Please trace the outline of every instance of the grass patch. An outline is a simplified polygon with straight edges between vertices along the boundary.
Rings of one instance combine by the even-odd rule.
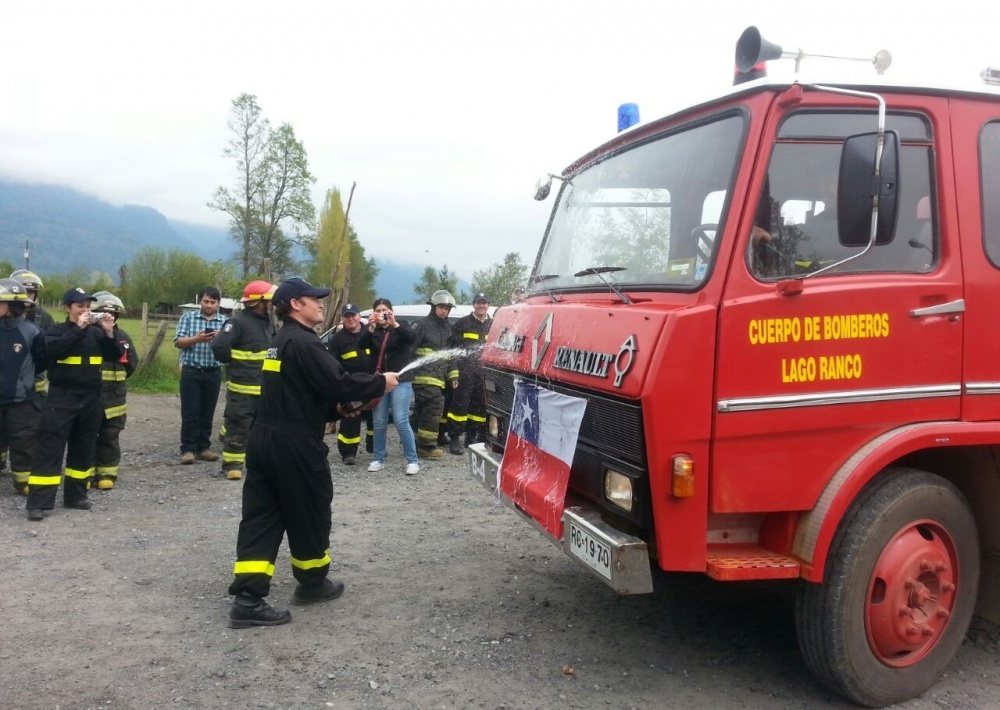
[[[118,325],[131,336],[141,360],[140,369],[128,381],[129,390],[138,393],[178,393],[180,373],[179,360],[179,352],[173,345],[173,328],[169,326],[154,361],[148,361],[149,348],[155,337],[155,330],[151,325],[149,337],[143,332],[141,319],[119,319]]]

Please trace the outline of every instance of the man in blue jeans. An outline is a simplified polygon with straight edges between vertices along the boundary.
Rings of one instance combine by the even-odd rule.
[[[197,458],[206,461],[218,461],[219,455],[210,451],[211,427],[221,387],[221,363],[214,358],[210,345],[226,320],[219,312],[221,295],[218,289],[206,285],[198,294],[199,310],[186,312],[179,320],[174,339],[175,347],[181,350],[180,359],[181,370],[180,387],[181,409],[181,464],[193,464]]]

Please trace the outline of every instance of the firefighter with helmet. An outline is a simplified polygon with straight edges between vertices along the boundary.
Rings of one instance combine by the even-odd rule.
[[[223,429],[224,433],[222,461],[222,470],[228,480],[240,480],[243,476],[249,428],[255,416],[261,392],[261,370],[269,344],[275,333],[269,310],[272,297],[277,287],[267,281],[255,280],[246,284],[241,301],[243,308],[231,317],[210,345],[216,361],[228,364],[228,377]]]
[[[452,395],[447,414],[450,438],[450,454],[460,455],[464,453],[460,435],[465,434],[465,445],[486,441],[486,404],[483,374],[480,357],[493,321],[488,313],[489,299],[483,292],[473,298],[473,312],[457,321],[452,327],[451,346],[465,351],[466,355],[456,358],[455,364],[448,374]]]
[[[118,476],[121,453],[119,438],[126,424],[127,379],[135,372],[140,360],[131,338],[116,322],[125,312],[124,304],[118,297],[107,291],[101,291],[94,294],[93,312],[105,314],[114,321],[112,336],[126,352],[116,360],[104,360],[101,367],[102,385],[103,416],[97,439],[96,482],[98,490],[109,490],[113,488]]]
[[[54,323],[52,316],[41,307],[38,294],[44,287],[41,278],[36,274],[26,269],[18,269],[11,274],[10,278],[20,283],[25,290],[28,298],[26,310],[23,316],[27,321],[32,323],[44,334]],[[47,384],[46,373],[43,366],[42,370],[38,371],[35,377],[35,390],[43,400],[46,394]],[[5,468],[7,443],[0,431],[0,472]],[[36,425],[40,415],[40,408],[37,408],[31,423],[33,429]]]
[[[446,357],[432,357],[415,369],[413,378],[414,410],[411,425],[415,432],[419,458],[441,458],[444,452],[437,446],[441,421],[445,412],[445,388],[449,364]],[[451,332],[448,316],[455,303],[453,296],[446,290],[434,291],[428,304],[432,307],[427,316],[417,321],[415,329],[415,356],[420,359],[448,349]]]
[[[23,286],[15,279],[0,279],[0,435],[9,449],[14,488],[19,494],[27,495],[34,447],[35,432],[40,408],[39,399],[34,387],[35,375],[45,367],[45,351],[44,336],[35,325],[27,321],[23,316],[32,301]]]

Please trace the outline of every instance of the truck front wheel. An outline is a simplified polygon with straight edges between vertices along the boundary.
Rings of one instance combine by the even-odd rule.
[[[830,688],[863,705],[881,707],[913,698],[931,686],[958,652],[975,607],[979,572],[979,551],[974,517],[962,494],[947,480],[916,469],[892,468],[860,495],[843,519],[831,545],[822,584],[803,583],[796,600],[796,623],[800,648],[811,671]]]

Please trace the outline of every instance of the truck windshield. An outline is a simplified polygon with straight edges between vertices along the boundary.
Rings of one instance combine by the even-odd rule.
[[[724,220],[744,125],[744,116],[731,114],[630,146],[570,176],[561,189],[534,273],[549,276],[533,290],[608,290],[608,286],[594,274],[594,270],[608,268],[605,277],[620,287],[683,290],[697,288],[709,274],[717,249],[716,237]]]

